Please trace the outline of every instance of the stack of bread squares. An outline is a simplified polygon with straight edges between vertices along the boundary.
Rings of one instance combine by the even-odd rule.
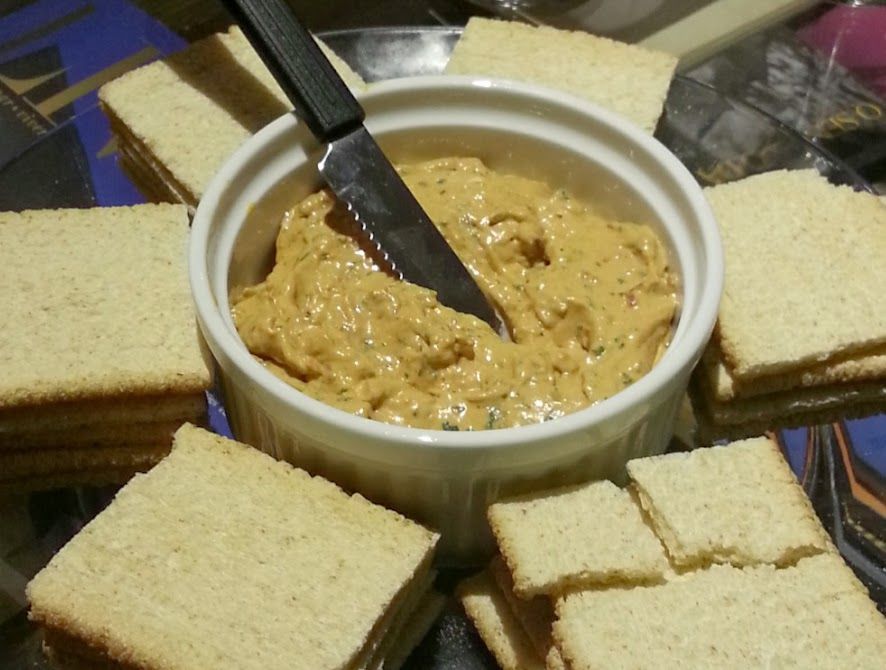
[[[118,483],[154,464],[168,452],[174,431],[185,421],[202,421],[206,411],[205,391],[211,379],[201,351],[186,273],[188,214],[182,205],[142,205],[130,207],[0,212],[0,358],[0,491],[30,490],[75,484]]]
[[[737,438],[775,428],[826,422],[840,417],[871,415],[886,409],[886,227],[886,207],[875,195],[832,184],[814,170],[783,170],[749,177],[737,182],[709,188],[706,193],[722,232],[725,262],[725,283],[716,330],[693,380],[693,397],[703,443],[719,438]]]
[[[129,72],[100,88],[99,97],[116,139],[119,163],[145,195],[154,200],[184,203],[193,211],[210,180],[233,151],[251,135],[293,107],[238,27],[192,44],[164,61],[158,61]],[[360,89],[365,85],[357,75],[321,42],[321,48],[350,87]]]
[[[145,195],[156,201],[182,202],[194,210],[210,180],[226,159],[248,137],[291,108],[290,102],[237,26],[193,44],[173,56],[127,73],[100,88],[99,98],[115,137],[121,166]],[[677,61],[673,56],[583,33],[473,17],[468,23],[447,66],[445,73],[504,77],[548,86],[582,97],[621,114],[651,133],[656,127]],[[367,83],[319,39],[318,43],[351,90],[364,91]],[[588,65],[578,69],[571,65],[579,58]],[[533,67],[524,67],[530,53]]]
[[[43,628],[46,652],[63,668],[203,669],[212,668],[311,670],[323,668],[396,670],[439,612],[440,598],[431,591],[433,553],[439,536],[416,523],[254,449],[188,424],[179,429],[170,455],[148,473],[136,476],[120,490],[112,503],[69,542],[27,586],[31,618]]]
[[[626,466],[632,483],[624,490],[604,481],[500,502],[490,506],[488,515],[500,552],[485,571],[459,585],[459,597],[484,640],[504,670],[535,668],[580,670],[596,668],[720,668],[781,667],[812,668],[879,668],[886,653],[886,623],[856,577],[837,552],[776,445],[769,438],[754,438],[722,446],[635,460]]]

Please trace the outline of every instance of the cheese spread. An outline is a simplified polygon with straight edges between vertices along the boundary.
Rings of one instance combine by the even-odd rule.
[[[398,167],[401,176],[489,298],[510,330],[510,341],[501,338],[485,322],[441,305],[432,291],[398,279],[385,272],[359,234],[349,213],[325,190],[309,196],[286,213],[277,239],[275,265],[265,281],[232,295],[234,322],[245,345],[274,373],[310,397],[361,416],[398,425],[451,430],[502,428],[551,420],[611,396],[650,370],[667,346],[677,306],[676,284],[663,243],[649,226],[603,219],[567,193],[540,182],[492,171],[475,158],[446,158]]]

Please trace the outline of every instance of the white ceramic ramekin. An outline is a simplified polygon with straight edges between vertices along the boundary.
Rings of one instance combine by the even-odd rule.
[[[236,437],[442,531],[441,557],[450,563],[478,561],[492,548],[484,514],[488,505],[502,496],[539,488],[599,478],[620,479],[628,459],[663,452],[671,436],[675,417],[691,371],[713,329],[722,286],[723,259],[716,225],[701,191],[691,175],[665,147],[617,115],[570,96],[527,85],[474,78],[437,76],[376,83],[360,100],[368,113],[366,124],[392,159],[402,161],[446,155],[480,156],[493,168],[538,178],[563,187],[606,213],[655,226],[667,243],[682,285],[681,314],[669,349],[651,372],[613,397],[581,411],[543,424],[489,431],[457,432],[404,428],[356,417],[306,396],[275,377],[250,355],[236,333],[229,309],[229,290],[261,281],[272,265],[274,242],[282,213],[321,184],[316,167],[318,145],[292,116],[281,117],[249,140],[233,155],[210,184],[195,214],[190,249],[190,277],[201,331],[215,359],[228,415]]]

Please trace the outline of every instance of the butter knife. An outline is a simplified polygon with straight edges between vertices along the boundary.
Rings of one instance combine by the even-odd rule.
[[[307,31],[301,25],[288,5],[282,0],[222,0],[227,8],[294,106],[296,114],[327,148],[317,167],[326,183],[352,213],[368,238],[400,278],[435,291],[439,302],[458,311],[473,314],[489,324],[497,333],[504,333],[496,313],[466,268],[416,200],[363,124],[365,112]]]

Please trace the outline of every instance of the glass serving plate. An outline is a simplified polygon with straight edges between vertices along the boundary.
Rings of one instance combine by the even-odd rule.
[[[880,547],[885,530],[884,477],[886,470],[886,415],[780,432],[775,435],[844,557],[867,585],[882,611],[886,608],[886,556]],[[679,157],[702,184],[709,185],[776,168],[814,168],[835,182],[871,189],[857,173],[773,118],[690,79],[678,77],[673,81],[656,136]],[[107,487],[58,490],[0,499],[0,667],[12,670],[50,668],[41,651],[39,636],[27,620],[23,586],[73,534],[108,503],[116,489]],[[368,81],[441,72],[461,31],[457,28],[387,28],[326,33],[322,38]],[[104,179],[120,181],[120,174],[96,175],[84,161],[72,160],[47,170],[47,162],[35,159],[46,147],[38,143],[0,171],[0,189],[15,196],[16,208],[72,206],[137,202],[139,197],[131,188],[113,201],[100,197]],[[452,600],[406,664],[407,669],[473,669],[497,667],[457,604]],[[229,433],[222,406],[209,394],[211,426],[220,433]],[[437,586],[447,593],[465,573],[453,571],[443,573]],[[65,193],[98,193],[82,201]],[[96,109],[86,112],[86,119],[101,112]],[[58,191],[61,182],[68,190]]]

